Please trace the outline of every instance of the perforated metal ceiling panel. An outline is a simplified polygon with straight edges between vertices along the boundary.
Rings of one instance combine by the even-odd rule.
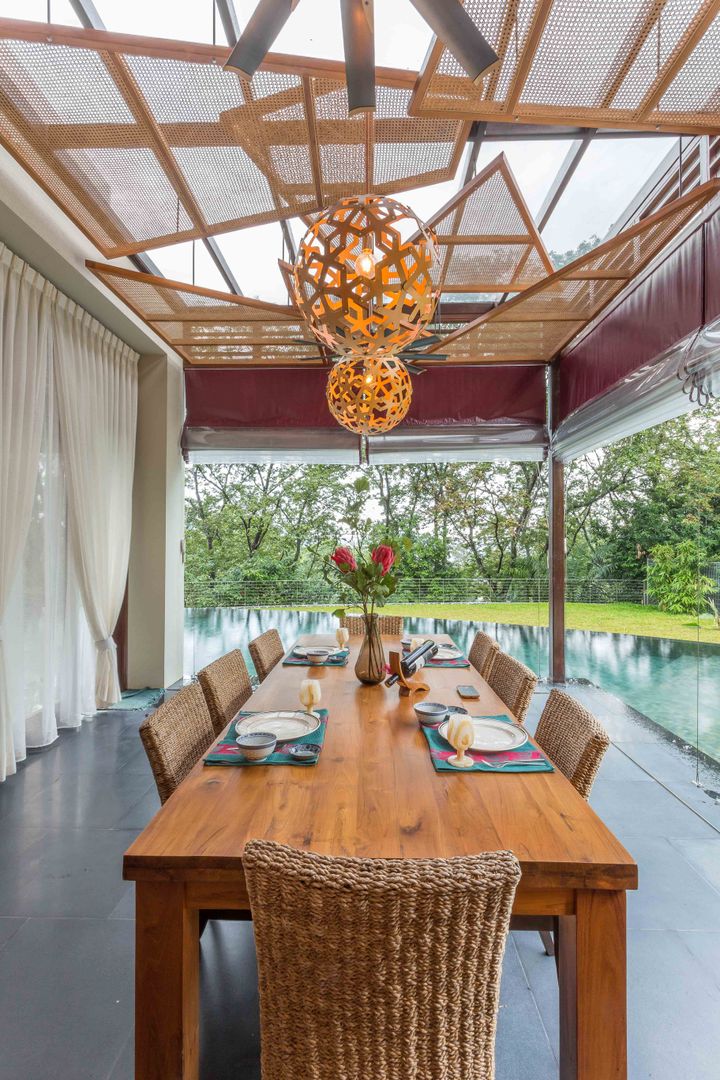
[[[712,181],[701,186],[559,270],[517,296],[451,334],[439,345],[431,346],[426,352],[440,351],[448,356],[451,363],[548,362],[614,298],[710,200],[720,192],[720,181]]]
[[[695,133],[720,131],[720,0],[626,0],[591,4],[570,0],[463,0],[465,7],[502,60],[500,66],[476,87],[449,51],[435,39],[419,75],[410,109],[417,115],[599,127],[617,127]]]
[[[228,48],[144,38],[0,19],[0,140],[108,258],[315,211],[343,196],[370,191],[382,195],[453,178],[467,137],[468,123],[457,119],[425,119],[406,115],[415,75],[409,72],[378,69],[378,105],[375,115],[348,118],[343,64],[272,55],[250,82],[223,67]]]

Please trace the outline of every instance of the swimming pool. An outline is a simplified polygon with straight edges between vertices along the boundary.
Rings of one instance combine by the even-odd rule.
[[[704,753],[720,761],[720,646],[665,639],[589,631],[569,630],[566,639],[566,667],[568,678],[584,678],[612,693],[648,717],[693,745],[697,742]],[[287,647],[302,633],[332,632],[337,624],[328,613],[229,608],[191,608],[185,612],[185,673],[190,674],[236,646],[242,648],[249,662],[246,643],[266,629],[275,625]],[[444,619],[406,618],[405,627],[411,633],[447,633],[466,651],[479,628],[495,637],[502,648],[543,676],[548,671],[548,630],[544,628]]]

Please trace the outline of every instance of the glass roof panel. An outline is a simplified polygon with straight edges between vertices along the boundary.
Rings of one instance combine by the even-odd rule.
[[[563,252],[576,249],[579,244],[595,235],[602,240],[615,221],[648,179],[676,141],[673,137],[595,140],[586,151],[558,204],[542,235],[549,250]]]
[[[219,235],[216,239],[245,296],[287,305],[288,295],[278,265],[278,260],[283,254],[283,238],[280,224],[276,222]]]
[[[204,2],[178,3],[174,0],[100,0],[94,0],[96,9],[109,31],[170,39],[211,43],[213,28],[213,6],[210,0]],[[221,20],[217,17],[217,41],[225,43]]]
[[[195,273],[193,282],[193,242],[186,242],[155,249],[148,255],[164,277],[182,282],[222,291],[229,291],[224,279],[215,265],[205,246],[200,240],[195,245]]]
[[[27,21],[48,22],[48,0],[21,0],[0,0],[0,18],[21,19]],[[68,0],[51,0],[50,7],[51,22],[60,25],[80,26],[80,22]]]
[[[536,217],[565,157],[570,143],[565,140],[522,140],[506,142],[491,141],[483,143],[478,157],[477,170],[478,172],[500,153],[504,153],[514,174],[521,192],[532,214]]]

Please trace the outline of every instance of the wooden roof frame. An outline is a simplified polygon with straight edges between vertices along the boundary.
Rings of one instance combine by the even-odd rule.
[[[526,37],[504,98],[495,99],[502,63],[508,51],[515,44],[513,34],[515,13],[518,0],[508,4],[498,42],[493,44],[502,62],[481,86],[476,88],[464,73],[458,77],[442,76],[445,80],[453,79],[458,97],[464,97],[468,103],[465,108],[452,109],[434,106],[432,102],[432,84],[445,51],[444,44],[435,37],[419,72],[408,110],[416,116],[439,117],[457,116],[464,119],[634,130],[643,131],[664,131],[670,134],[720,134],[720,113],[713,109],[714,121],[697,121],[697,109],[681,120],[672,114],[666,117],[657,105],[687,62],[720,12],[720,0],[698,0],[698,8],[647,88],[637,108],[612,109],[612,102],[623,85],[640,51],[657,28],[665,3],[659,0],[652,5],[645,19],[637,25],[635,36],[628,44],[617,66],[603,81],[604,92],[601,107],[579,107],[557,106],[521,100],[553,8],[553,0],[536,0]]]
[[[312,212],[339,197],[322,166],[312,88],[312,80],[335,81],[344,89],[344,63],[270,53],[259,71],[300,78],[299,87],[257,97],[252,94],[252,84],[244,80],[246,106],[225,111],[218,122],[158,123],[124,56],[180,61],[222,67],[230,52],[230,47],[168,40],[0,18],[0,41],[15,40],[90,50],[105,67],[133,120],[129,123],[31,123],[7,93],[0,94],[0,107],[20,136],[0,136],[7,150],[107,258],[116,258],[191,239],[202,239],[248,226],[299,216],[303,209]],[[178,223],[175,231],[134,238],[119,209],[110,213],[98,198],[89,199],[81,181],[55,151],[112,150],[129,144],[150,151],[178,200]],[[208,221],[196,193],[174,157],[173,148],[239,147],[265,176],[273,198],[273,209],[220,221]],[[364,175],[340,186],[358,186],[384,193],[428,185],[453,178],[461,161],[471,124],[459,118],[445,116],[436,140],[428,135],[426,140],[448,150],[438,168],[419,166],[421,171],[380,182],[372,181],[375,142],[416,144],[418,119],[404,115],[383,118],[370,115],[359,121],[349,117],[320,121],[345,126],[357,145],[364,145]],[[307,146],[313,180],[307,185],[271,162],[264,140],[241,141],[231,115],[250,106],[270,114],[296,102],[304,107],[303,120],[257,120],[288,146]],[[377,69],[377,85],[412,92],[416,73],[384,67]],[[285,186],[309,196],[310,202],[284,204],[274,191],[282,174]],[[302,126],[310,133],[310,139],[297,141]],[[70,194],[63,199],[57,189]]]
[[[307,343],[299,344],[296,331],[289,328],[304,321],[297,308],[215,290],[87,259],[86,266],[120,300],[190,366],[206,366],[195,360],[189,350],[193,348],[233,345],[242,346],[260,345],[270,347],[277,345],[297,347],[295,351],[307,353],[317,349],[317,360],[304,361],[302,366],[323,366],[325,362],[319,347],[308,337]],[[178,339],[169,335],[163,327],[172,322],[189,323],[211,327],[218,324],[236,322],[243,325],[257,324],[259,328],[271,324],[279,327],[288,326],[288,337],[261,340],[219,339],[212,340]],[[216,301],[226,309],[223,313],[198,311],[191,312],[180,302],[176,309],[165,313],[145,310],[131,299],[116,282],[123,281],[145,284],[163,290],[170,304],[173,290]],[[297,365],[284,358],[271,363],[253,360],[243,361],[241,366],[250,368],[272,366]],[[212,360],[213,366],[239,366],[239,361]],[[240,311],[248,308],[257,313],[257,319],[240,316]],[[237,317],[231,310],[237,309]]]
[[[510,325],[555,323],[567,325],[567,331],[559,337],[551,354],[531,358],[532,362],[548,364],[617,297],[622,290],[642,271],[703,206],[720,193],[720,180],[711,180],[697,187],[594,248],[588,253],[573,261],[506,302],[501,304],[445,337],[442,342],[427,348],[427,353],[441,352],[449,353],[449,363],[526,363],[530,360],[526,354],[490,356],[486,359],[479,356],[464,360],[452,356],[453,344],[471,335],[481,327],[496,322]],[[557,310],[540,314],[528,309],[533,298],[553,288],[555,284],[562,281],[617,282],[616,287],[611,287],[595,310],[590,314],[559,305]],[[588,265],[621,249],[633,238],[642,236],[683,209],[687,214],[655,249],[651,250],[634,265],[630,274],[610,269],[591,269]]]
[[[439,210],[426,223],[429,229],[435,231],[439,223],[455,210],[455,223],[449,234],[437,234],[439,246],[461,245],[493,246],[520,245],[526,248],[515,268],[515,279],[507,281],[488,281],[474,280],[461,283],[447,284],[446,279],[452,263],[451,258],[445,259],[438,285],[440,293],[466,292],[473,293],[505,293],[523,291],[534,283],[533,279],[525,280],[520,276],[533,250],[538,254],[547,275],[553,273],[554,267],[536,224],[518,184],[505,154],[501,152],[479,172]],[[465,206],[470,198],[496,175],[501,176],[513,204],[526,228],[526,234],[476,234],[459,232]]]

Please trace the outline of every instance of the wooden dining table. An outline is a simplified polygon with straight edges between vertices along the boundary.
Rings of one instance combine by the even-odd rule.
[[[361,685],[352,670],[361,640],[352,637],[347,667],[276,666],[242,710],[297,709],[300,682],[309,676],[320,681],[323,707],[329,710],[324,747],[316,765],[206,766],[201,760],[124,854],[124,877],[136,882],[136,1080],[197,1080],[199,1064],[199,913],[203,911],[250,911],[242,860],[246,841],[260,837],[325,854],[368,857],[448,858],[507,848],[520,859],[522,874],[513,909],[516,926],[532,927],[537,917],[555,917],[560,1011],[560,1080],[626,1080],[626,890],[638,887],[635,861],[558,769],[544,773],[436,772],[410,698],[400,696],[397,687]],[[472,715],[512,714],[474,668],[426,667],[422,673],[431,690],[421,698],[459,704],[457,684],[474,683],[481,695],[470,707]],[[301,644],[328,644],[328,635],[305,635]],[[386,650],[401,648],[398,639],[383,638]]]

